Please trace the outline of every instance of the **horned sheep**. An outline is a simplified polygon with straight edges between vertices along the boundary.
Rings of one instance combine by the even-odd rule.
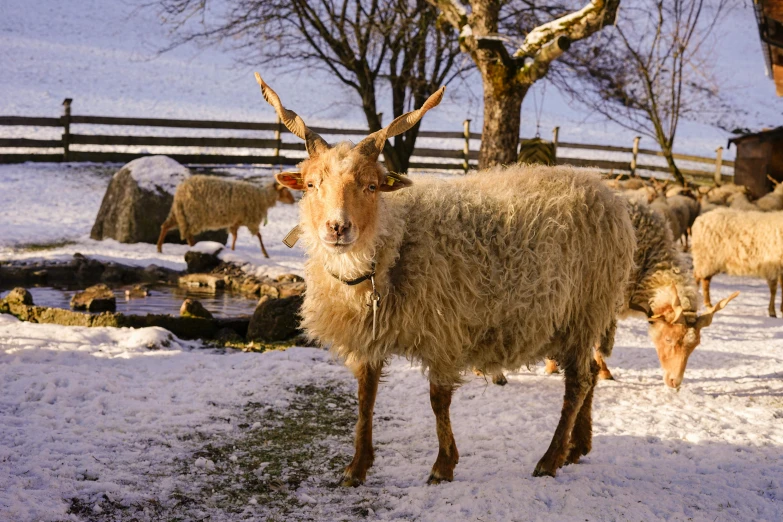
[[[448,416],[452,394],[472,366],[489,372],[539,361],[554,352],[565,365],[566,389],[561,419],[546,453],[535,468],[534,476],[553,475],[565,463],[575,463],[592,448],[591,403],[598,368],[592,359],[592,345],[609,330],[631,267],[634,243],[633,232],[625,205],[592,173],[568,167],[519,167],[500,168],[448,181],[429,179],[414,184],[406,177],[387,173],[377,160],[387,139],[406,131],[442,99],[443,88],[431,96],[420,109],[404,115],[354,146],[344,142],[331,147],[293,112],[284,108],[275,92],[256,75],[265,98],[276,110],[282,122],[296,135],[305,140],[309,158],[300,163],[300,172],[277,174],[278,181],[290,188],[305,190],[300,205],[299,231],[306,247],[306,291],[301,313],[306,334],[326,345],[347,362],[358,379],[359,416],[356,428],[355,455],[345,471],[342,484],[350,487],[362,483],[373,460],[372,437],[373,408],[384,361],[396,354],[418,362],[429,377],[431,405],[435,414],[439,451],[428,482],[451,481],[459,456]]]
[[[276,182],[262,186],[240,181],[222,179],[214,176],[195,175],[185,179],[176,189],[172,206],[168,217],[162,225],[157,247],[158,252],[162,252],[163,241],[167,232],[172,228],[178,228],[181,236],[192,247],[194,243],[193,236],[205,230],[228,229],[232,236],[232,249],[234,251],[239,227],[246,226],[252,235],[258,238],[264,257],[269,257],[264,246],[259,227],[267,219],[267,211],[279,201],[291,205],[295,201],[291,191]]]
[[[692,248],[694,275],[702,284],[704,302],[706,306],[710,306],[710,283],[713,276],[720,273],[764,278],[767,282],[770,290],[770,299],[768,309],[770,317],[775,317],[775,299],[778,279],[783,271],[783,211],[773,212],[747,211],[725,208],[721,208],[700,216],[694,224]]]

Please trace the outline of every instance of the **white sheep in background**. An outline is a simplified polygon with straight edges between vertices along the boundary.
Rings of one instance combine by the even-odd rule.
[[[770,290],[770,298],[768,310],[770,317],[775,317],[775,298],[778,280],[783,270],[783,212],[740,211],[735,209],[719,208],[699,217],[693,225],[692,249],[694,274],[697,280],[701,280],[705,306],[711,306],[709,289],[711,279],[715,274],[726,273],[731,275],[752,276],[766,279]]]
[[[746,187],[742,185],[738,185],[731,183],[727,183],[722,185],[711,188],[704,194],[703,198],[706,199],[706,202],[711,204],[725,206],[729,204],[729,198],[733,195],[739,193],[745,194],[747,191]]]
[[[761,211],[776,211],[783,210],[783,185],[770,177],[770,179],[774,185],[774,189],[757,200],[756,199],[755,204]]]
[[[257,76],[265,97],[291,132],[305,140],[309,157],[300,164],[301,172],[277,174],[278,181],[290,188],[305,190],[300,206],[300,230],[307,249],[305,300],[301,311],[303,327],[309,336],[328,346],[351,366],[359,382],[359,411],[353,460],[345,471],[343,485],[362,484],[373,461],[372,420],[375,398],[384,361],[396,354],[420,363],[429,378],[431,403],[436,417],[439,452],[428,482],[451,481],[459,456],[450,425],[449,410],[453,391],[472,367],[491,372],[537,362],[553,352],[565,365],[566,395],[561,417],[549,448],[535,469],[534,476],[552,475],[566,462],[575,463],[592,448],[591,404],[598,368],[592,358],[592,345],[609,332],[632,262],[634,235],[625,205],[594,174],[569,167],[515,167],[487,171],[453,180],[426,180],[413,184],[405,177],[389,175],[377,160],[387,139],[406,131],[442,99],[442,88],[418,110],[402,116],[356,145],[341,143],[331,147],[294,113],[284,108],[276,94]]]
[[[266,219],[268,209],[278,202],[293,204],[295,199],[288,189],[274,182],[265,186],[260,186],[246,182],[223,179],[212,176],[195,175],[186,179],[177,187],[169,216],[162,225],[157,247],[158,252],[162,252],[163,241],[167,232],[172,228],[178,228],[181,236],[192,247],[194,243],[194,235],[207,230],[228,229],[233,237],[231,247],[234,251],[239,227],[246,226],[252,235],[256,236],[259,240],[263,256],[269,257],[264,247],[259,228]]]
[[[749,200],[747,194],[742,192],[738,192],[729,196],[727,199],[730,208],[743,211],[758,211],[760,210],[758,206]]]

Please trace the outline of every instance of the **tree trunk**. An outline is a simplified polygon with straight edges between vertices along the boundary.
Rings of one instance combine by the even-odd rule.
[[[517,159],[521,114],[520,114],[522,102],[529,88],[529,85],[519,85],[514,82],[502,77],[493,77],[487,74],[484,81],[484,117],[481,146],[479,158],[479,169],[484,169],[498,165],[509,165],[515,163]]]
[[[677,183],[686,188],[687,183],[682,173],[676,165],[673,156],[671,149],[666,148],[662,148],[662,151],[667,163],[670,172],[674,177]]]

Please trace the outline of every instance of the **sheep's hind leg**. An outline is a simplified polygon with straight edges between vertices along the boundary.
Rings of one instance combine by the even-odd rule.
[[[352,461],[345,469],[341,485],[355,487],[365,482],[367,470],[373,465],[374,453],[372,443],[372,430],[374,406],[383,363],[372,364],[364,363],[353,368],[358,381],[358,390],[359,412],[356,428],[355,441],[355,454]]]
[[[454,389],[453,386],[440,386],[430,382],[430,391],[431,405],[436,417],[436,428],[439,444],[439,450],[437,458],[427,482],[429,484],[437,484],[443,481],[452,481],[454,469],[459,460],[459,456],[450,423],[449,410]]]
[[[563,406],[560,419],[549,447],[547,451],[538,463],[532,476],[538,477],[547,475],[554,477],[557,470],[565,463],[570,447],[570,438],[573,431],[577,416],[581,409],[588,394],[595,382],[594,377],[591,373],[583,371],[588,367],[581,368],[577,361],[571,360],[564,365],[565,381],[565,390]]]
[[[770,317],[776,317],[775,304],[775,300],[777,292],[777,278],[774,278],[767,281],[769,287],[770,295],[768,311]]]
[[[597,364],[599,369],[598,372],[598,379],[603,380],[614,380],[614,378],[600,353],[599,354],[596,350],[595,354],[595,361]]]
[[[571,448],[566,461],[567,464],[573,464],[578,463],[579,459],[590,452],[592,447],[592,401],[597,377],[599,373],[599,365],[594,359],[591,363],[590,372],[591,384],[576,419],[571,435]],[[596,358],[601,357],[596,352]]]
[[[233,226],[229,228],[230,235],[231,234],[232,235],[232,239],[231,250],[234,252],[237,239],[238,230],[239,226]]]
[[[492,378],[492,382],[497,385],[501,386],[505,386],[508,382],[505,376],[502,372],[493,375]]]
[[[177,225],[176,219],[174,216],[170,216],[161,226],[161,230],[157,244],[157,252],[162,254],[162,249],[165,237],[169,230]]]
[[[260,244],[261,249],[263,254],[265,258],[269,258],[269,256],[264,246],[262,238],[260,232],[257,232],[256,235],[258,237]]]

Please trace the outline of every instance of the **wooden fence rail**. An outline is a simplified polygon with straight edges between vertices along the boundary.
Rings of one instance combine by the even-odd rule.
[[[63,161],[86,162],[126,162],[149,153],[108,150],[82,150],[82,146],[101,147],[159,147],[241,149],[271,152],[267,154],[192,153],[183,151],[166,154],[181,163],[193,165],[216,164],[251,164],[296,165],[302,157],[287,156],[284,151],[305,152],[304,143],[283,141],[283,135],[290,132],[279,122],[252,122],[201,120],[184,120],[161,118],[137,118],[71,115],[71,99],[66,99],[62,116],[58,118],[38,117],[0,116],[0,126],[43,127],[61,127],[63,131],[61,139],[13,138],[0,138],[0,163],[14,163],[30,161],[56,162]],[[418,137],[461,141],[455,148],[415,148],[410,167],[416,169],[432,169],[467,170],[476,166],[479,151],[471,148],[472,140],[481,141],[481,133],[470,132],[470,120],[465,120],[462,132],[448,131],[420,131]],[[639,138],[634,138],[634,147],[627,147],[564,142],[558,142],[558,127],[553,132],[556,149],[597,151],[631,155],[628,161],[571,157],[559,157],[558,163],[592,167],[618,174],[633,173],[638,170],[652,172],[669,172],[664,165],[638,164],[638,156],[664,157],[661,151],[639,148]],[[126,126],[195,129],[213,129],[272,132],[271,138],[227,137],[206,137],[72,133],[72,125]],[[722,147],[718,147],[715,158],[674,153],[674,159],[713,166],[713,169],[681,169],[684,174],[699,179],[723,180],[731,177],[722,173],[723,167],[733,168],[734,162],[722,160]],[[328,136],[365,136],[370,132],[366,129],[346,129],[311,127],[315,132]],[[61,153],[46,151],[4,153],[2,149],[62,149]],[[451,162],[416,161],[428,159],[462,160]]]

